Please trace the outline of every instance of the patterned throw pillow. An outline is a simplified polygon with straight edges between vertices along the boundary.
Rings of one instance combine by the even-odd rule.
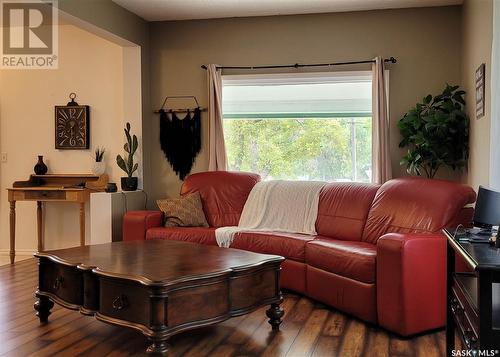
[[[205,217],[199,192],[197,192],[183,196],[179,198],[157,200],[157,204],[159,208],[165,215],[165,227],[207,227],[209,226]]]

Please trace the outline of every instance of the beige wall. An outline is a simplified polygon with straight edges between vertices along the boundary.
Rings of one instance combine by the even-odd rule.
[[[11,186],[13,181],[27,179],[33,171],[33,167],[39,154],[43,155],[51,173],[89,173],[92,161],[92,150],[54,150],[54,105],[66,105],[69,92],[76,92],[78,103],[90,105],[91,149],[98,145],[106,147],[107,171],[115,182],[123,175],[113,161],[116,154],[122,151],[123,139],[124,100],[127,96],[123,89],[124,83],[123,48],[115,44],[72,26],[66,25],[59,28],[59,70],[0,70],[0,152],[8,152],[8,162],[0,164],[0,251],[5,251],[8,247],[8,206],[6,188]],[[78,205],[47,203],[46,208],[46,222],[45,239],[47,248],[66,247],[78,245],[79,240]],[[16,243],[20,252],[33,250],[36,246],[36,205],[32,202],[18,202],[17,207],[18,218]],[[87,237],[90,230],[87,223]]]
[[[462,80],[464,88],[467,92],[466,97],[468,112],[471,121],[470,130],[470,150],[469,171],[464,177],[464,181],[477,189],[480,184],[488,186],[489,181],[490,140],[491,112],[490,88],[491,62],[491,51],[493,28],[493,0],[466,0],[463,5],[462,21],[463,31],[462,66]],[[475,114],[475,72],[482,62],[486,64],[485,116],[477,120]]]
[[[151,137],[151,121],[152,117],[150,99],[150,77],[149,57],[150,53],[149,40],[149,23],[143,19],[116,4],[111,0],[58,0],[58,8],[68,22],[89,30],[122,46],[127,46],[122,40],[128,41],[132,44],[140,46],[140,57],[141,71],[140,75],[141,85],[140,91],[142,110],[141,117],[129,117],[127,121],[142,121],[141,133],[143,154],[142,158],[143,186],[147,192],[150,186],[151,169],[150,154],[149,156]],[[130,115],[136,115],[134,110]]]
[[[101,117],[102,121],[113,120],[119,115],[125,114],[119,119],[139,124],[134,127],[139,129],[138,136],[142,138],[142,156],[143,186],[148,190],[149,164],[148,146],[150,133],[151,113],[149,98],[149,24],[138,16],[119,6],[110,0],[58,0],[60,17],[67,24],[73,24],[94,34],[101,37],[101,45],[105,43],[108,50],[93,45],[89,47],[84,42],[81,47],[77,36],[66,50],[60,42],[60,71],[64,71],[64,80],[59,77],[59,86],[39,89],[43,81],[43,74],[29,71],[20,82],[23,92],[42,99],[50,99],[40,111],[35,112],[37,118],[58,103],[65,103],[69,83],[72,90],[77,90],[82,100],[90,104],[92,108],[91,118]],[[13,180],[25,177],[32,171],[34,156],[46,147],[46,142],[40,143],[39,137],[28,152],[23,151],[17,143],[14,149],[10,147],[8,164],[0,164],[0,255],[5,254],[8,246],[8,209],[4,195],[5,187],[11,185]],[[74,232],[78,230],[77,210],[70,205],[61,210],[55,209],[49,205],[46,211],[47,224],[46,239],[48,248],[78,245],[78,238]],[[18,214],[17,247],[28,252],[36,248],[34,206],[29,203],[19,203]],[[67,159],[55,161],[55,157],[61,158],[57,153],[49,163],[53,170],[68,172],[73,170],[79,172],[88,167],[88,154],[81,160],[73,160]],[[117,138],[122,146],[122,125],[111,130],[103,125],[99,134],[92,138],[103,138],[114,143]],[[18,137],[6,129],[3,124],[20,119],[17,115],[8,119],[0,116],[0,150],[4,153],[5,138]],[[4,85],[6,81],[5,76],[0,74],[0,100],[6,91]],[[124,86],[117,82],[102,80],[121,74]],[[23,170],[13,170],[8,166],[15,158],[20,158],[18,166]],[[114,48],[115,54],[122,54],[114,59],[109,57],[110,48]],[[112,98],[119,98],[122,102],[120,109],[116,106]],[[35,87],[39,90],[31,92],[31,78],[35,79]],[[30,127],[32,133],[38,133],[39,124]],[[44,138],[52,143],[52,130]],[[68,66],[73,68],[74,74],[63,70]],[[4,105],[0,102],[0,115],[2,114]],[[62,56],[69,51],[66,61]],[[22,117],[29,117],[24,110]],[[103,105],[105,100],[110,100],[109,104]],[[48,84],[54,84],[49,77]],[[89,90],[79,90],[80,86]],[[45,125],[45,121],[40,121],[40,125]],[[97,123],[93,122],[93,132]],[[108,158],[113,160],[113,152]],[[87,219],[87,239],[89,230]],[[30,74],[36,74],[28,80]],[[36,137],[31,133],[29,138]],[[54,117],[52,112],[48,118]],[[14,103],[20,99],[14,98]],[[84,33],[73,29],[78,33]]]
[[[396,125],[401,116],[422,97],[430,93],[437,94],[443,89],[446,83],[460,83],[461,27],[461,7],[443,7],[396,10],[291,16],[164,22],[153,23],[151,29],[151,104],[153,109],[159,106],[166,95],[196,95],[203,106],[207,105],[206,72],[200,69],[201,64],[212,63],[228,65],[249,65],[295,63],[312,63],[371,59],[378,55],[386,57],[395,56],[399,63],[390,66],[390,98],[392,166],[397,177],[405,173],[399,164],[402,154],[398,147],[399,135]],[[180,182],[162,155],[158,138],[159,124],[157,116],[153,122],[151,150],[152,170],[152,197],[175,196],[179,192]],[[203,115],[204,133],[203,149],[196,161],[193,172],[207,170],[207,115]],[[365,66],[343,67],[340,70],[369,69]]]

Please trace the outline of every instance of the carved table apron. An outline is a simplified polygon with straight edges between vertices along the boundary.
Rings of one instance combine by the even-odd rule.
[[[39,286],[36,292],[37,301],[34,306],[41,322],[46,323],[54,302],[66,308],[78,310],[83,314],[95,316],[98,320],[117,325],[138,329],[153,342],[146,351],[166,353],[168,349],[167,341],[170,336],[185,330],[221,322],[231,317],[246,314],[264,305],[272,305],[266,312],[273,330],[278,330],[284,312],[279,306],[283,299],[279,287],[280,264],[285,258],[277,256],[259,254],[232,249],[206,246],[191,243],[171,241],[134,241],[130,242],[118,242],[46,252],[39,252],[34,255],[39,258]],[[181,261],[183,254],[188,261]],[[150,253],[150,259],[142,259]],[[211,258],[214,264],[205,261]],[[134,257],[142,262],[134,262]],[[241,260],[241,266],[235,263]],[[156,269],[160,272],[151,274]],[[145,254],[141,259],[139,253]]]

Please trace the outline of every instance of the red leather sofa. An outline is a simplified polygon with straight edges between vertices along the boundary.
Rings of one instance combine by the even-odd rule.
[[[262,253],[277,254],[286,258],[282,265],[281,283],[283,288],[291,289],[369,322],[376,323],[389,330],[405,336],[444,326],[445,320],[445,293],[446,239],[439,233],[442,228],[470,221],[472,208],[463,207],[475,201],[475,192],[468,186],[446,181],[410,177],[391,180],[382,185],[354,183],[329,183],[321,190],[315,236],[275,232],[243,233],[237,235],[231,247]],[[236,226],[249,192],[260,179],[257,174],[229,172],[208,172],[190,175],[181,187],[181,195],[199,191],[210,228],[182,227],[166,228],[162,226],[163,218],[161,211],[129,211],[124,218],[124,240],[151,239],[165,239],[189,241],[216,246],[215,228],[225,226]]]

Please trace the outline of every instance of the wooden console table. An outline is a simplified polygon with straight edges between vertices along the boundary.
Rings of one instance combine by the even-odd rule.
[[[454,238],[454,233],[446,229],[442,231],[447,236],[447,305],[446,344],[447,356],[458,355],[455,349],[455,331],[457,331],[463,343],[463,348],[478,356],[496,355],[500,349],[500,249],[485,243],[472,243],[460,237],[460,239]],[[455,254],[462,258],[471,270],[470,272],[455,272]],[[474,237],[471,233],[469,237]]]
[[[43,202],[71,202],[78,203],[80,207],[79,215],[80,219],[80,246],[85,245],[85,202],[89,200],[90,194],[90,190],[85,188],[85,184],[90,181],[97,181],[100,177],[92,175],[67,174],[65,175],[31,175],[29,181],[15,181],[12,188],[8,188],[8,198],[10,205],[10,261],[12,265],[15,260],[15,245],[16,201],[37,201],[37,220],[38,252],[44,251],[44,243],[43,234],[44,230],[43,213]]]

